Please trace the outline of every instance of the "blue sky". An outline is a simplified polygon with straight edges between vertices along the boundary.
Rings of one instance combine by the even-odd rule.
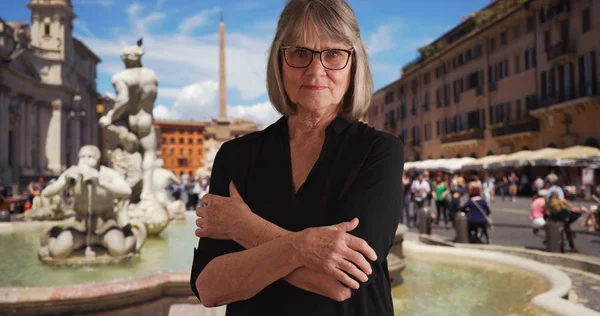
[[[278,17],[284,6],[285,0],[72,0],[76,15],[74,35],[94,51],[103,61],[99,64],[97,86],[99,92],[114,92],[110,83],[111,75],[124,68],[118,56],[122,46],[135,43],[143,35],[146,53],[143,59],[144,66],[154,69],[159,79],[159,94],[155,107],[155,115],[160,118],[181,119],[206,119],[217,115],[218,99],[218,31],[219,11],[223,11],[226,24],[227,68],[227,99],[229,115],[253,119],[267,126],[279,116],[271,108],[265,88],[265,65],[267,50],[273,37]],[[376,89],[400,77],[400,67],[416,57],[417,50],[459,23],[462,17],[487,5],[491,0],[348,0],[356,14],[369,55]],[[25,0],[3,0],[2,18],[9,21],[26,21],[31,16]]]

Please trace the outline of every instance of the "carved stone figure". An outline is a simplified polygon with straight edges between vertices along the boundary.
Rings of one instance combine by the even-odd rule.
[[[23,219],[30,221],[62,220],[71,217],[75,215],[71,208],[67,208],[60,194],[51,197],[39,196],[34,197],[31,210],[23,215]]]
[[[97,250],[103,251],[114,257],[131,256],[139,251],[146,238],[145,227],[141,225],[127,225],[123,227],[118,225],[115,212],[115,199],[127,199],[131,193],[131,188],[118,172],[105,166],[99,166],[100,150],[94,146],[88,145],[80,148],[78,164],[69,168],[58,177],[57,181],[47,186],[40,194],[44,197],[51,197],[61,193],[65,190],[72,189],[74,198],[75,225],[64,229],[58,225],[52,228],[42,236],[41,241],[42,246],[39,251],[40,258],[45,261],[51,261],[68,257],[75,251],[85,248],[85,257],[94,258]]]

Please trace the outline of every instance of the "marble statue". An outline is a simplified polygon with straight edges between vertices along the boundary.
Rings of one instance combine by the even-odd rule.
[[[39,221],[62,220],[75,216],[75,214],[72,208],[68,208],[64,202],[62,196],[59,194],[51,197],[39,196],[34,197],[31,209],[22,215],[22,219],[29,221]]]
[[[112,81],[114,87],[117,94],[114,107],[99,119],[99,123],[105,131],[114,135],[119,143],[119,147],[109,152],[109,156],[113,166],[124,178],[132,190],[132,194],[127,201],[119,203],[119,218],[125,225],[129,219],[144,222],[149,236],[158,235],[168,224],[171,219],[182,216],[178,202],[169,200],[168,186],[173,183],[179,183],[177,177],[170,171],[163,168],[163,161],[156,156],[157,143],[152,112],[157,93],[157,79],[155,73],[151,70],[142,66],[141,59],[144,51],[141,40],[134,46],[128,46],[123,49],[121,56],[125,64],[126,69],[114,75]]]
[[[112,83],[117,95],[116,101],[113,109],[109,110],[104,116],[99,119],[99,123],[101,127],[105,128],[119,120],[122,116],[126,115],[128,126],[128,130],[135,137],[139,144],[143,159],[142,168],[144,171],[153,169],[157,162],[156,152],[157,146],[156,133],[153,122],[154,120],[152,115],[155,100],[157,96],[158,82],[156,74],[152,70],[142,66],[141,60],[144,50],[140,39],[137,46],[126,46],[121,53],[121,57],[125,65],[126,69],[116,74],[112,78]],[[125,135],[126,140],[130,135]]]
[[[129,198],[132,189],[119,173],[113,169],[99,165],[101,154],[97,146],[87,145],[80,148],[78,164],[65,170],[54,183],[48,185],[40,194],[44,197],[51,197],[61,193],[65,190],[71,189],[74,197],[75,225],[65,229],[59,226],[52,227],[49,231],[42,235],[39,256],[44,261],[49,261],[67,258],[76,251],[85,248],[85,258],[90,259],[95,258],[97,251],[102,251],[113,257],[131,256],[139,251],[145,240],[146,234],[144,225],[139,224],[120,226],[117,222],[115,210],[115,200]]]

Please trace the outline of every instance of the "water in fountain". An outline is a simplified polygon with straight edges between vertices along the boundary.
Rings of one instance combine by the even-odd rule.
[[[88,195],[88,210],[87,229],[86,244],[86,248],[85,253],[86,257],[94,257],[95,253],[92,250],[90,245],[91,243],[90,238],[91,240],[92,224],[92,183],[88,181],[87,185]]]

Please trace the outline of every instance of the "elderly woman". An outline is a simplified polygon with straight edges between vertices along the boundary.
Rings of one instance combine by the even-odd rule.
[[[402,205],[402,177],[403,155],[401,142],[394,136],[378,131],[359,121],[369,107],[372,85],[368,60],[354,13],[345,0],[290,0],[282,12],[268,60],[267,87],[271,102],[284,117],[262,131],[226,142],[218,152],[212,170],[210,192],[201,199],[208,206],[197,209],[196,235],[201,238],[195,251],[190,286],[203,304],[210,307],[227,304],[227,315],[393,315],[393,310],[387,256],[393,244]]]

